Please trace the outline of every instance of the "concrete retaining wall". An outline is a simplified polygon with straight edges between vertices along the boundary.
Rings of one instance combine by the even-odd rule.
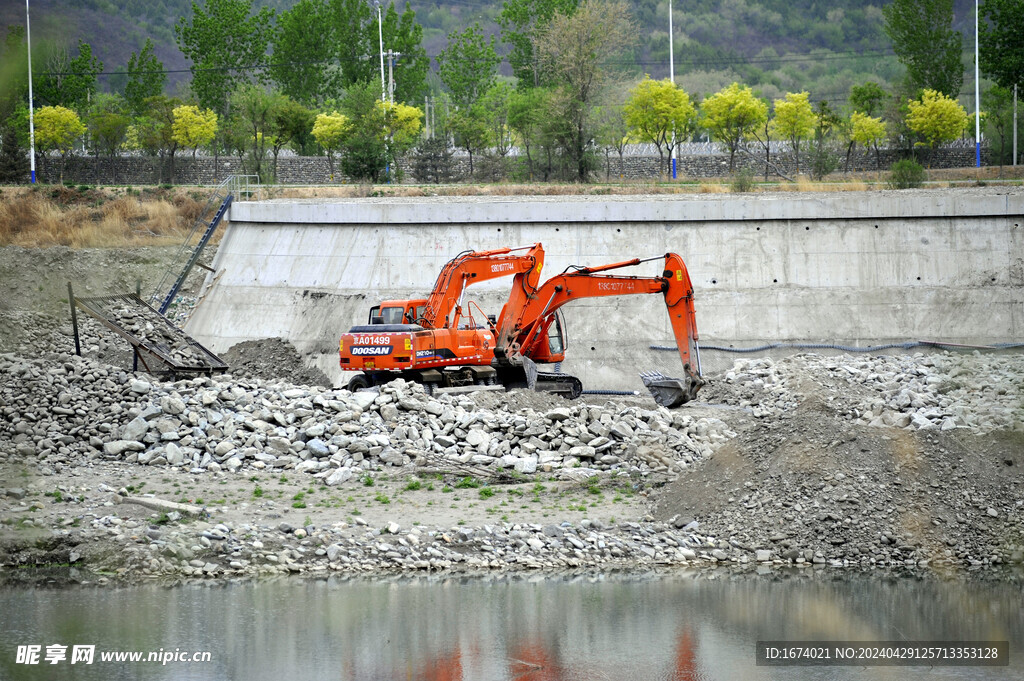
[[[699,328],[703,344],[743,345],[777,341],[837,341],[859,343],[915,339],[986,344],[1024,339],[1024,190],[977,189],[968,191],[868,192],[805,195],[580,197],[379,199],[242,202],[232,205],[231,221],[213,264],[219,274],[187,329],[216,352],[243,340],[280,335],[317,357],[316,364],[340,381],[335,343],[339,334],[366,319],[367,309],[379,300],[427,295],[442,264],[462,250],[544,243],[548,276],[575,264],[595,265],[675,251],[684,257],[695,285]],[[648,350],[650,343],[671,344],[672,335],[660,296],[579,300],[565,308],[570,347],[564,370],[580,376],[588,388],[638,388],[637,370],[659,367],[678,374],[678,356]],[[469,289],[485,313],[497,313],[511,282],[504,278]],[[661,271],[654,261],[623,272],[651,276]]]

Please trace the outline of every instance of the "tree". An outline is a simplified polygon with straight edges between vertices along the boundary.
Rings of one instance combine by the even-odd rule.
[[[474,169],[473,157],[475,152],[478,152],[486,146],[488,139],[488,129],[484,121],[484,114],[478,105],[469,111],[461,110],[454,111],[450,118],[449,125],[453,134],[455,145],[466,150],[469,157],[469,176],[473,177]]]
[[[590,115],[594,102],[609,80],[608,62],[633,44],[636,32],[626,5],[618,0],[584,0],[573,14],[556,14],[536,38],[535,50],[543,72],[548,74],[565,96],[563,100],[566,129],[572,133],[565,141],[565,150],[569,160],[575,167],[578,181],[585,182],[588,169],[587,151],[591,140]]]
[[[500,59],[495,51],[493,35],[486,41],[478,23],[474,24],[460,33],[454,31],[448,35],[447,45],[438,56],[438,74],[451,96],[452,102],[461,109],[470,109],[494,84]]]
[[[688,128],[696,117],[696,111],[687,93],[667,79],[656,81],[646,77],[631,90],[625,105],[623,115],[625,122],[638,140],[655,144],[661,160],[660,165],[665,163],[663,147],[670,147],[673,133]]]
[[[729,170],[733,173],[735,153],[744,137],[750,134],[767,120],[768,112],[768,105],[754,96],[750,88],[735,83],[706,98],[701,107],[702,115],[702,123],[709,133],[726,145],[730,155]]]
[[[962,38],[960,33],[952,30],[953,12],[953,0],[894,0],[892,4],[883,7],[884,30],[892,41],[894,50],[899,60],[907,68],[907,77],[913,89],[932,89],[954,98],[958,96],[963,81]]]
[[[539,60],[535,52],[535,40],[543,31],[552,18],[559,14],[566,16],[571,15],[575,10],[579,0],[504,0],[498,22],[502,30],[502,40],[512,47],[508,57],[514,75],[522,88],[536,87],[547,84],[542,77]]]
[[[40,75],[35,83],[34,96],[41,101],[54,106],[61,106],[77,110],[85,110],[91,98],[96,91],[97,76],[103,69],[103,63],[92,55],[91,45],[80,40],[78,48],[80,53],[74,58],[70,58],[66,49],[62,48],[55,50],[46,61],[46,72]]]
[[[508,83],[497,83],[488,90],[480,99],[479,108],[484,117],[484,122],[488,130],[488,143],[495,151],[502,159],[509,154],[513,146],[513,131],[509,124],[509,112],[510,100],[514,91]]]
[[[808,139],[812,136],[815,124],[815,114],[808,100],[809,96],[808,91],[798,93],[787,93],[783,99],[776,99],[774,103],[775,116],[773,121],[774,131],[778,137],[788,140],[794,153],[797,172],[800,173],[800,145],[803,140]]]
[[[153,54],[153,42],[148,38],[138,55],[134,52],[130,55],[127,65],[127,79],[124,90],[124,97],[132,113],[137,116],[145,114],[145,100],[150,97],[157,96],[162,93],[166,80],[162,62]]]
[[[392,99],[397,102],[411,102],[421,100],[427,93],[427,75],[430,70],[430,59],[422,45],[423,27],[416,21],[415,13],[407,1],[404,11],[399,15],[393,2],[383,14],[382,27],[386,50],[390,50],[400,53],[395,68],[395,88]],[[370,25],[371,32],[376,31],[375,26]]]
[[[850,117],[851,129],[851,139],[854,143],[858,143],[867,148],[873,148],[876,156],[876,168],[881,169],[879,145],[886,136],[886,126],[882,119],[873,117],[856,110]]]
[[[338,96],[342,91],[342,74],[335,58],[337,51],[334,35],[331,7],[328,0],[301,0],[290,9],[281,13],[278,17],[271,39],[273,54],[269,74],[282,93],[303,105],[315,107],[323,105],[327,99]]]
[[[814,138],[813,153],[811,166],[813,179],[820,180],[838,167],[838,156],[833,148],[832,140],[837,129],[841,129],[845,122],[838,115],[829,105],[826,100],[820,100],[815,107],[813,132]]]
[[[350,125],[347,117],[335,111],[330,114],[317,114],[312,130],[312,135],[328,157],[331,181],[334,181],[334,169],[333,160],[334,154],[340,150],[345,139]]]
[[[1012,163],[1012,143],[1014,119],[1013,112],[1013,90],[994,85],[982,94],[982,106],[985,114],[983,120],[987,136],[998,141],[998,151],[994,150],[995,162],[1001,165]]]
[[[985,0],[980,9],[981,16],[988,21],[978,23],[980,54],[979,66],[982,72],[1004,88],[1010,89],[1015,85],[1024,84],[1024,3],[1020,0]]]
[[[301,155],[311,139],[311,132],[316,117],[314,113],[289,97],[282,95],[280,105],[275,109],[273,122],[272,149],[274,160],[273,175],[277,178],[277,163],[280,150],[286,146],[292,145]]]
[[[968,126],[969,118],[964,108],[954,99],[934,90],[925,89],[919,100],[911,100],[908,104],[907,124],[910,129],[924,138],[933,152],[937,145],[954,140],[960,136]]]
[[[385,110],[380,104],[379,91],[373,81],[350,87],[343,102],[343,109],[351,123],[346,132],[343,143],[344,154],[341,159],[342,171],[354,180],[377,182],[383,177],[394,160],[385,138]]]
[[[265,7],[253,14],[252,0],[206,0],[202,8],[193,0],[191,19],[180,18],[174,29],[176,41],[182,53],[191,61],[192,81],[191,88],[201,106],[224,116],[227,112],[228,99],[239,83],[261,78],[259,70],[251,71],[251,67],[262,64],[265,60],[274,14],[273,10]]]
[[[283,104],[283,96],[275,92],[269,92],[259,85],[245,84],[232,93],[230,100],[232,115],[245,131],[249,157],[252,163],[252,172],[265,181],[263,163],[266,157],[268,145],[272,145],[272,140],[277,112]]]
[[[517,90],[512,93],[509,102],[509,124],[513,131],[518,135],[519,141],[526,154],[528,167],[529,179],[533,181],[534,171],[534,163],[532,151],[540,146],[540,141],[544,112],[544,108],[547,92],[539,88],[532,88],[527,90]]]
[[[37,147],[41,153],[56,151],[61,155],[60,183],[63,184],[63,173],[67,157],[73,153],[74,145],[86,131],[86,127],[75,112],[63,106],[45,106],[35,111],[35,139]]]
[[[413,174],[416,179],[425,183],[449,183],[455,180],[454,163],[445,137],[440,136],[422,141],[413,158]]]
[[[30,165],[26,150],[19,145],[14,128],[10,126],[0,127],[0,183],[20,183],[27,180],[30,170]]]
[[[390,157],[395,160],[400,159],[419,142],[424,112],[417,107],[400,103],[382,102],[377,102],[377,106],[381,109],[384,123],[384,132]]]
[[[96,160],[101,152],[112,158],[124,144],[127,138],[131,120],[125,113],[126,102],[120,97],[115,95],[101,94],[95,98],[87,119],[87,127],[92,143]]]
[[[617,152],[619,159],[619,180],[624,177],[624,161],[623,157],[626,145],[634,141],[630,126],[625,119],[623,107],[612,105],[597,107],[595,112],[596,128],[596,139],[599,146],[605,151],[606,173],[606,181],[610,181],[610,165],[609,156],[611,151]]]
[[[173,111],[172,135],[175,142],[179,145],[193,150],[193,158],[195,158],[198,147],[208,144],[213,140],[217,130],[218,117],[216,113],[210,109],[200,110],[196,105],[183,105],[176,107]]]
[[[863,113],[870,117],[881,110],[882,106],[888,95],[882,87],[873,81],[868,81],[860,85],[855,85],[851,86],[848,101],[854,111]]]

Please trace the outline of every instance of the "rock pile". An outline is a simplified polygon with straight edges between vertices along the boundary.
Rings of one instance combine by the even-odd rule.
[[[734,435],[716,418],[693,418],[684,412],[571,404],[539,412],[533,410],[477,409],[470,398],[445,395],[427,396],[421,386],[395,380],[376,393],[251,383],[226,377],[197,379],[168,383],[144,379],[76,357],[57,363],[5,355],[0,357],[0,403],[8,436],[0,439],[0,451],[37,454],[43,463],[57,469],[82,456],[121,459],[129,463],[180,466],[208,471],[283,468],[306,472],[333,486],[363,471],[402,465],[471,466],[487,475],[509,470],[528,475],[539,471],[573,478],[620,470],[641,473],[678,471],[709,455],[713,447]]]

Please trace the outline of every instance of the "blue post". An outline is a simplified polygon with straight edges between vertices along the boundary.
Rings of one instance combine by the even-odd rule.
[[[980,168],[981,166],[980,142],[976,140],[976,167]]]
[[[672,159],[672,177],[673,179],[677,179],[677,166],[676,162],[677,160],[674,156]]]

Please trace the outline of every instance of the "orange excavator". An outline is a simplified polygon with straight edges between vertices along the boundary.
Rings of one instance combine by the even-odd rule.
[[[520,286],[533,290],[538,285],[545,252],[540,242],[530,246],[460,253],[443,267],[428,298],[384,301],[370,309],[368,324],[353,327],[339,339],[340,365],[343,370],[363,371],[350,380],[349,388],[354,390],[386,382],[399,377],[424,384],[429,388],[476,384],[494,384],[497,373],[490,365],[493,355],[493,334],[487,330],[494,320],[486,317],[474,302],[465,303],[466,289],[473,284],[505,276],[514,276]],[[472,310],[475,306],[478,313],[475,317]]]
[[[575,399],[583,390],[578,378],[565,374],[539,371],[536,365],[562,362],[567,344],[559,308],[576,299],[592,297],[663,293],[685,373],[681,380],[657,373],[640,375],[658,404],[673,408],[693,399],[701,385],[692,285],[683,260],[673,252],[663,255],[665,264],[661,276],[643,277],[602,273],[662,258],[636,259],[595,267],[573,267],[538,285],[544,250],[537,243],[518,256],[504,250],[463,253],[444,267],[429,300],[387,301],[371,309],[370,324],[354,327],[340,339],[340,368],[361,371],[348,384],[353,390],[387,382],[399,377],[422,383],[428,388],[499,384],[508,389],[517,387],[555,392]],[[483,314],[475,304],[461,305],[466,285],[499,275],[514,274],[512,291],[497,320]],[[512,267],[499,272],[491,268],[498,264]],[[474,317],[470,308],[477,307],[480,317]]]

